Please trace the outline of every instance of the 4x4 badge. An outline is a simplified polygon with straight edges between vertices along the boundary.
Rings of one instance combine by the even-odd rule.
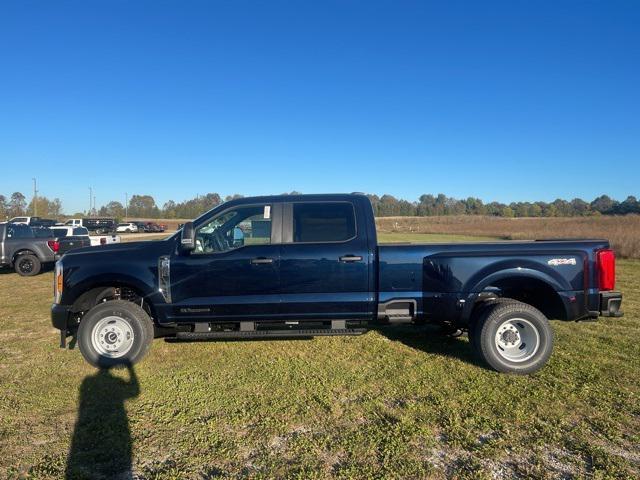
[[[575,258],[555,258],[557,259],[552,259],[548,261],[548,265],[554,266],[565,265],[576,265],[577,263]]]

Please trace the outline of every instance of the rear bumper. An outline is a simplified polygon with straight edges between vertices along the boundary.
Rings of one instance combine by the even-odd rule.
[[[623,312],[621,311],[622,293],[620,292],[601,292],[599,295],[600,315],[606,317],[619,317],[623,316]]]

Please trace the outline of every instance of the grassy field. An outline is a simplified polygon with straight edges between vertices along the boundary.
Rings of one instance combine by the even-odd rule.
[[[59,350],[57,331],[50,326],[49,313],[52,291],[52,273],[26,279],[11,273],[0,273],[0,478],[62,479],[69,461],[77,478],[92,478],[93,465],[117,458],[112,470],[132,469],[136,479],[280,478],[638,478],[640,470],[640,261],[619,261],[619,287],[624,293],[625,317],[590,323],[554,323],[556,349],[547,368],[530,377],[509,376],[489,371],[476,361],[465,338],[442,338],[432,329],[379,330],[360,337],[330,337],[291,341],[172,343],[156,339],[149,356],[135,368],[133,380],[127,370],[101,375],[84,362],[78,350]],[[422,239],[395,234],[382,235],[387,242]],[[131,478],[130,472],[103,478]],[[429,240],[442,241],[451,238],[429,236]]]
[[[618,256],[625,258],[633,258],[640,259],[640,215],[571,217],[537,218],[506,218],[490,216],[467,216],[413,217],[388,217],[376,218],[376,224],[379,232],[386,233],[465,235],[495,237],[507,240],[539,239],[550,238],[604,238],[609,239]]]

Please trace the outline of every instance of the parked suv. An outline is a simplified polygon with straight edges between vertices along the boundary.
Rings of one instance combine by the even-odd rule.
[[[116,229],[116,232],[121,233],[137,233],[139,230],[137,224],[133,223],[134,222],[131,222],[127,223],[119,223]]]

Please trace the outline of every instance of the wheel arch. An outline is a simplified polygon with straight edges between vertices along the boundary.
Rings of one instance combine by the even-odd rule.
[[[71,309],[72,313],[78,313],[87,311],[103,301],[112,298],[116,298],[129,301],[138,304],[138,300],[142,301],[141,307],[146,310],[152,319],[156,317],[153,302],[148,301],[148,296],[140,286],[130,282],[121,281],[115,282],[105,282],[93,285],[84,289],[73,301]]]
[[[40,260],[41,260],[40,256],[33,250],[28,248],[21,248],[14,253],[12,257],[12,264],[15,264],[19,256],[26,255],[33,255]]]
[[[525,269],[513,269],[508,271],[503,271],[490,275],[477,284],[475,290],[476,294],[472,309],[469,313],[469,320],[471,320],[474,310],[484,301],[492,296],[510,298],[530,305],[538,309],[548,318],[565,320],[571,317],[571,311],[564,298],[559,292],[564,290],[563,286],[552,277],[541,271]]]

